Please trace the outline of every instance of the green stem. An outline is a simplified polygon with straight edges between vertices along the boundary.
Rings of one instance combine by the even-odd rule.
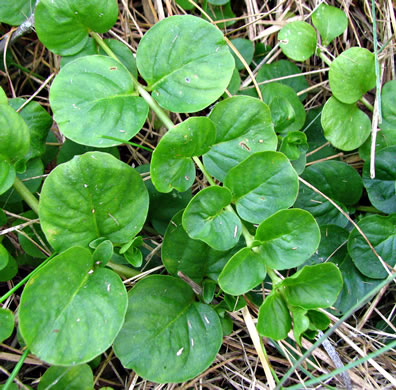
[[[376,85],[377,111],[378,109],[378,124],[380,125],[382,122],[381,96],[381,79],[379,63],[378,56],[378,42],[377,35],[376,16],[375,1],[373,0],[371,1],[372,5],[372,9],[373,31],[373,37],[374,49],[375,63]]]
[[[281,279],[277,276],[272,268],[267,267],[267,272],[270,277],[272,281],[273,286],[275,286],[283,281]]]
[[[174,128],[174,124],[165,112],[152,97],[130,72],[129,72],[133,82],[137,90],[141,96],[155,113],[157,116],[168,129]],[[118,62],[122,64],[120,60],[115,54],[107,45],[100,36],[100,35],[90,30],[90,34],[92,37],[105,52],[105,53]]]
[[[374,106],[364,97],[363,96],[360,100],[360,101],[366,108],[372,112],[374,111]]]
[[[11,374],[6,382],[3,387],[3,390],[8,390],[10,386],[13,382],[20,370],[24,362],[30,351],[29,350],[27,348],[21,356],[18,362],[14,368]]]
[[[23,183],[18,177],[16,177],[13,185],[15,189],[18,193],[37,215],[39,215],[39,202],[37,199]]]
[[[210,184],[210,185],[215,186],[216,184],[210,175],[206,170],[206,169],[203,165],[200,159],[199,158],[195,156],[196,157],[192,157],[193,160],[200,169],[203,174]]]
[[[116,141],[119,142],[123,142],[121,143],[126,144],[137,147],[137,148],[141,148],[152,153],[153,151],[153,149],[147,147],[139,144],[133,143],[135,142],[126,141],[122,139],[116,137],[108,136],[101,136],[101,138],[103,138]]]
[[[120,275],[126,277],[126,278],[130,278],[140,274],[140,271],[136,270],[125,265],[117,264],[111,261],[106,264],[106,265]]]

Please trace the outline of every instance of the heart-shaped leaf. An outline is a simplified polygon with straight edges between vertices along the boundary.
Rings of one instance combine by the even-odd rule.
[[[341,102],[348,104],[352,104],[358,101],[366,92],[375,87],[376,80],[374,60],[374,54],[365,48],[357,47],[353,47],[343,52],[331,63],[329,73],[329,81],[331,90],[334,96]]]
[[[174,112],[196,112],[203,109],[215,101],[222,95],[230,80],[234,69],[234,60],[227,46],[221,31],[211,24],[200,18],[189,15],[177,15],[165,19],[153,26],[144,36],[139,43],[136,59],[139,72],[146,81],[153,94],[154,99],[164,108]]]
[[[241,163],[230,170],[225,178],[224,184],[231,190],[236,204],[237,211],[241,218],[252,223],[260,223],[265,219],[279,210],[290,207],[295,202],[298,191],[298,180],[297,175],[286,156],[278,152],[267,151],[253,154]],[[278,196],[281,192],[282,196]]]
[[[214,249],[220,251],[225,251],[234,247],[238,242],[242,232],[242,223],[236,214],[232,211],[226,208],[232,202],[232,194],[228,188],[216,186],[212,186],[202,190],[194,196],[186,208],[183,214],[183,227],[191,238],[200,240],[205,242]]]
[[[0,308],[0,342],[2,342],[8,338],[9,337],[10,337],[14,329],[14,317],[12,312],[8,309],[4,308]]]
[[[308,211],[297,209],[292,209],[288,210],[280,210],[262,222],[257,229],[255,239],[255,245],[259,247],[261,255],[265,260],[265,263],[271,268],[282,270],[296,267],[300,265],[311,256],[315,252],[319,245],[320,239],[320,230],[313,216]]]
[[[349,151],[357,148],[363,144],[370,135],[371,127],[371,122],[368,116],[354,104],[346,104],[339,101],[332,96],[326,103],[322,111],[321,122],[324,132],[325,138],[335,147],[342,150]]]
[[[114,344],[115,353],[125,367],[134,370],[140,377],[159,383],[182,382],[194,377],[206,369],[214,360],[222,342],[222,330],[219,318],[215,311],[209,306],[195,301],[192,289],[185,282],[170,276],[154,275],[148,277],[137,283],[129,293],[129,303],[125,323]]]
[[[251,290],[265,279],[267,273],[265,259],[261,253],[255,249],[247,248],[243,248],[234,255],[228,262],[219,276],[218,282],[221,289],[228,294],[235,295],[241,295]]]
[[[204,164],[210,174],[222,182],[225,176],[229,170],[252,154],[258,152],[272,150],[276,150],[277,142],[277,138],[273,128],[270,111],[267,105],[258,99],[247,96],[236,96],[220,102],[215,106],[209,116],[216,126],[216,139],[215,143],[211,148],[203,157]]]
[[[56,120],[62,133],[67,137],[78,143],[85,145],[99,147],[105,147],[117,145],[123,142],[103,138],[103,136],[110,136],[127,141],[135,135],[142,127],[147,117],[148,111],[148,104],[140,97],[134,96],[134,85],[129,71],[121,64],[108,56],[89,56],[80,58],[64,66],[55,79],[50,90],[50,103]]]
[[[74,247],[53,258],[48,264],[29,280],[22,294],[19,310],[19,329],[26,344],[33,353],[43,360],[53,365],[68,366],[87,362],[103,352],[111,345],[122,326],[127,308],[127,296],[125,288],[119,276],[110,270],[103,268],[98,268],[94,271],[93,259],[88,249]]]
[[[154,185],[158,191],[168,193],[174,188],[180,192],[184,192],[193,185],[195,178],[195,167],[191,157],[199,156],[207,152],[212,144],[215,142],[216,134],[216,129],[214,123],[209,119],[205,117],[191,117],[173,128],[165,134],[154,151],[150,168],[151,178]]]
[[[358,223],[359,226],[370,242],[376,251],[387,264],[392,267],[396,264],[396,258],[394,249],[396,245],[396,215],[384,216],[372,215],[364,218]],[[362,274],[370,278],[377,279],[383,279],[387,277],[388,273],[377,257],[372,251],[363,237],[355,228],[351,233],[348,242],[348,251],[355,265]]]
[[[193,239],[187,234],[182,225],[182,217],[183,211],[179,211],[172,219],[165,234],[161,250],[162,258],[163,263],[169,273],[176,276],[179,270],[199,284],[205,276],[215,280],[217,280],[219,274],[229,259],[239,248],[237,246],[230,250],[223,252],[214,250],[202,241]]]
[[[22,24],[32,13],[34,9],[36,0],[2,0],[0,4],[0,22],[15,26]]]
[[[346,15],[341,9],[321,3],[312,15],[312,22],[321,35],[323,45],[326,46],[334,39],[338,36],[342,34],[346,29],[348,24],[348,20]]]
[[[147,215],[148,207],[148,194],[140,175],[131,167],[108,154],[99,152],[89,152],[55,168],[47,178],[43,186],[40,199],[40,219],[42,228],[49,242],[54,249],[61,251],[76,245],[87,247],[90,242],[97,238],[104,237],[117,244],[126,243],[141,230]]]
[[[71,55],[76,53],[83,49],[88,39],[88,34],[90,30],[100,33],[106,33],[115,23],[118,16],[118,8],[116,0],[93,0],[85,2],[78,0],[41,0],[36,8],[35,15],[35,29],[40,40],[46,47],[55,53],[61,55]]]
[[[53,366],[47,369],[41,378],[38,386],[38,390],[92,390],[94,386],[93,375],[91,367],[87,364],[83,364],[78,366],[66,367],[61,367]]]
[[[311,266],[306,266],[295,274],[283,280],[280,286],[288,303],[293,306],[298,306],[306,309],[327,308],[334,304],[341,290],[343,282],[341,273],[335,264],[331,263],[324,263]]]
[[[363,172],[363,182],[372,205],[384,213],[396,213],[396,191],[395,187],[396,183],[396,167],[395,163],[396,159],[396,144],[376,152],[375,159],[375,178],[371,180],[370,173],[370,160],[367,160],[364,165]]]
[[[301,21],[295,21],[285,25],[278,33],[278,38],[280,41],[280,46],[284,54],[291,59],[298,61],[304,61],[313,55],[315,51],[317,42],[316,33],[312,26],[305,22]]]
[[[257,329],[260,335],[276,340],[280,340],[286,338],[291,328],[291,317],[285,302],[280,293],[275,291],[265,298],[264,303],[260,306],[257,325]]]

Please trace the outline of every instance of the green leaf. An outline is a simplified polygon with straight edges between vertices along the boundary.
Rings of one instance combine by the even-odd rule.
[[[90,30],[100,33],[106,33],[115,23],[118,16],[118,8],[116,0],[95,0],[87,2],[82,2],[79,0],[42,0],[37,6],[35,13],[35,29],[40,40],[46,47],[55,53],[61,55],[71,55],[80,51],[85,45],[88,39],[88,34]]]
[[[270,106],[271,111],[271,115],[275,118],[274,122],[275,128],[277,132],[287,133],[287,132],[300,130],[304,125],[306,116],[304,107],[294,90],[286,84],[273,83],[262,85],[260,88],[263,97],[263,101]],[[279,105],[280,101],[284,105],[288,106],[287,110],[283,110]],[[279,115],[279,109],[282,109],[281,113],[287,113],[290,117],[282,115]]]
[[[209,304],[213,301],[215,292],[216,290],[217,284],[214,280],[208,279],[204,279],[202,286],[203,287],[202,296],[204,303]]]
[[[248,65],[250,65],[253,59],[254,51],[254,46],[253,42],[247,39],[241,38],[235,38],[237,39],[232,39],[231,42],[242,56],[245,60]],[[234,52],[234,51],[230,49],[232,55],[233,55],[235,62],[235,66],[237,70],[242,70],[246,68],[243,64]],[[225,1],[228,2],[229,0]]]
[[[280,270],[293,268],[299,266],[306,260],[311,257],[318,247],[320,240],[320,230],[313,216],[308,211],[297,209],[292,209],[288,210],[280,210],[262,222],[257,229],[255,237],[255,245],[259,247],[262,256],[269,267]]]
[[[396,98],[396,80],[391,80],[384,84],[382,88],[381,95],[381,101],[382,113],[384,124],[386,128],[391,128],[396,129],[396,110],[394,102]]]
[[[206,15],[208,15],[211,23],[215,22],[217,27],[221,29],[225,29],[231,25],[235,24],[236,20],[235,21],[236,16],[231,6],[231,2],[230,0],[223,6],[210,6],[204,2],[203,4],[203,9],[205,13],[202,13],[201,17],[206,20],[207,19]]]
[[[326,46],[334,39],[343,33],[346,29],[348,25],[348,20],[346,15],[341,9],[321,3],[312,15],[312,22],[321,35],[323,45]]]
[[[337,266],[332,263],[324,263],[311,266],[306,266],[292,276],[284,279],[280,285],[285,298],[289,305],[296,306],[306,309],[327,308],[334,304],[341,289],[343,282],[341,274]]]
[[[308,149],[307,136],[302,132],[298,131],[294,131],[288,133],[282,140],[281,147],[280,145],[279,151],[283,153],[291,160],[297,160],[300,156],[300,155],[305,153]]]
[[[312,26],[305,22],[301,21],[295,21],[287,24],[279,31],[278,38],[280,41],[280,46],[284,54],[291,59],[298,61],[305,61],[314,54],[317,42],[316,33]]]
[[[28,153],[24,158],[27,160],[44,155],[45,150],[45,144],[48,133],[52,125],[53,121],[51,117],[45,109],[38,103],[34,101],[31,101],[18,113],[24,120],[30,132],[30,147]],[[21,98],[9,99],[9,105],[16,110],[20,108],[27,100]]]
[[[96,266],[97,265],[103,266],[105,265],[110,261],[113,255],[113,245],[111,241],[109,240],[104,240],[96,247],[93,253],[93,260]]]
[[[184,192],[193,185],[195,178],[195,167],[191,157],[199,156],[207,152],[212,144],[215,142],[216,132],[216,128],[213,122],[209,118],[203,117],[191,117],[168,131],[160,141],[153,154],[150,167],[151,179],[157,190],[161,192],[168,193],[174,188],[180,192]]]
[[[35,0],[2,0],[0,4],[0,22],[15,26],[22,24],[32,13],[34,9],[35,4]]]
[[[281,80],[279,80],[276,82],[284,84],[294,89],[296,93],[308,88],[308,83],[304,76],[299,76],[301,70],[293,63],[289,61],[285,60],[278,60],[280,61],[275,61],[270,64],[265,64],[261,67],[257,73],[256,80],[259,83],[266,81],[283,77],[288,76],[294,75],[294,77]],[[299,100],[304,100],[307,94],[299,95]]]
[[[4,90],[1,86],[0,88],[0,104],[8,104],[8,99]]]
[[[215,143],[203,157],[203,161],[209,173],[217,179],[223,181],[228,171],[254,153],[271,150],[276,150],[277,142],[277,138],[273,128],[270,111],[267,105],[258,99],[247,96],[237,96],[223,100],[216,105],[209,116],[216,126],[216,139]]]
[[[236,214],[232,211],[226,208],[232,202],[232,194],[228,188],[216,186],[212,186],[202,190],[194,196],[186,208],[183,214],[183,226],[185,230],[191,238],[203,241],[216,250],[221,251],[225,251],[234,247],[238,242],[242,232],[242,223]]]
[[[61,251],[76,245],[86,246],[96,238],[105,237],[116,244],[126,243],[141,230],[147,215],[149,201],[147,191],[139,174],[131,167],[108,154],[97,152],[89,152],[55,168],[47,178],[43,186],[40,199],[40,218],[42,228],[49,242],[54,249]]]
[[[268,337],[274,340],[280,340],[286,338],[291,328],[291,317],[285,302],[280,294],[275,291],[265,298],[264,303],[260,306],[257,325],[257,330],[261,336]]]
[[[330,324],[330,320],[328,316],[322,312],[321,312],[317,310],[309,310],[307,314],[310,321],[310,328],[313,328],[319,330],[323,330],[327,329]]]
[[[304,309],[299,307],[293,307],[291,310],[293,318],[293,333],[296,341],[301,347],[301,339],[303,334],[309,327],[310,323],[309,319],[307,315],[307,310]]]
[[[14,278],[18,272],[18,265],[15,260],[10,254],[9,256],[7,265],[2,269],[0,269],[0,282],[5,282],[10,280]]]
[[[92,368],[87,364],[70,367],[61,367],[53,366],[47,369],[41,378],[38,386],[38,390],[92,390],[94,386]]]
[[[9,254],[6,248],[0,243],[0,270],[4,269],[7,265],[9,260]]]
[[[153,94],[154,99],[164,108],[174,112],[196,112],[203,109],[215,101],[222,95],[230,80],[234,69],[234,61],[221,32],[214,26],[200,18],[189,15],[177,15],[165,19],[156,24],[144,35],[138,46],[136,59],[139,72],[146,81]]]
[[[228,294],[235,295],[241,295],[246,293],[255,287],[265,279],[266,275],[266,265],[265,258],[260,252],[256,252],[255,249],[247,248],[243,248],[234,255],[228,262],[219,276],[218,282],[221,289]]]
[[[376,152],[375,159],[375,179],[370,179],[370,160],[367,160],[364,165],[363,172],[363,183],[367,191],[368,196],[373,206],[385,213],[396,213],[396,191],[395,187],[396,181],[396,168],[395,164],[396,154],[396,144]]]
[[[141,128],[145,122],[148,112],[148,104],[140,97],[134,96],[134,85],[129,71],[122,65],[110,57],[97,55],[79,58],[63,67],[55,79],[50,90],[50,104],[60,129],[65,136],[80,144],[97,147],[105,147],[117,145],[123,142],[106,139],[102,136],[112,136],[126,141],[133,137]]]
[[[139,281],[129,293],[129,303],[125,323],[114,344],[114,350],[124,367],[132,369],[140,376],[148,380],[159,383],[182,382],[194,377],[206,369],[214,360],[222,342],[222,329],[218,315],[210,306],[194,301],[194,294],[191,288],[181,280],[170,276],[154,275]]]
[[[241,218],[252,223],[260,223],[265,219],[279,210],[290,207],[295,202],[298,191],[298,180],[297,175],[286,156],[278,152],[267,151],[253,154],[241,163],[230,170],[225,178],[224,184],[231,190],[236,205],[237,211]]]
[[[326,102],[322,112],[321,121],[324,131],[325,138],[335,147],[345,151],[349,151],[357,148],[363,144],[369,136],[371,131],[371,122],[368,116],[354,104],[345,104],[339,101],[336,98],[332,97]]]
[[[381,126],[380,132],[379,130],[376,135],[376,140],[375,149],[376,153],[385,148],[396,145],[396,121],[393,128],[391,127],[388,128],[388,123],[384,121]],[[371,135],[359,149],[359,155],[361,159],[366,160],[370,159],[371,148],[372,140]]]
[[[25,122],[19,114],[15,112],[11,106],[4,104],[0,104],[0,159],[4,159],[13,164],[24,157],[28,153],[30,142],[30,137],[28,128]]]
[[[122,325],[127,307],[127,296],[125,288],[119,276],[110,270],[103,268],[93,270],[94,264],[90,252],[85,248],[73,247],[52,259],[48,264],[29,280],[22,294],[19,310],[19,329],[28,348],[41,359],[53,365],[68,366],[87,362],[103,352],[112,344]]]
[[[341,53],[331,64],[329,72],[329,81],[331,90],[334,96],[340,101],[347,104],[352,104],[358,101],[366,92],[375,87],[376,81],[374,59],[374,54],[365,48],[357,47],[353,47]]]
[[[194,240],[187,234],[182,225],[182,217],[183,211],[179,211],[173,218],[165,234],[161,250],[163,263],[170,274],[175,275],[180,271],[198,283],[200,283],[204,277],[208,277],[216,281],[219,274],[222,270],[224,266],[231,257],[239,248],[239,245],[230,250],[223,252],[214,250],[201,240]]]
[[[228,92],[232,95],[236,95],[241,85],[241,78],[239,73],[237,69],[235,67],[230,81],[227,87]],[[222,97],[227,98],[228,96],[225,92]]]
[[[16,172],[14,166],[9,163],[8,161],[4,160],[0,160],[0,195],[7,191],[10,187],[11,188],[15,180],[16,176]]]
[[[13,332],[14,328],[14,317],[12,312],[8,309],[4,308],[0,308],[0,342],[2,342],[8,338],[9,337],[10,337]]]
[[[230,2],[230,0],[208,0],[208,3],[218,6],[224,5]]]
[[[396,263],[396,258],[394,249],[396,245],[396,215],[384,216],[372,215],[361,219],[358,225],[372,245],[378,254],[389,266],[393,267]],[[362,274],[373,279],[383,279],[387,277],[388,273],[377,257],[372,251],[363,237],[355,228],[350,234],[348,242],[348,251],[355,265]]]
[[[131,247],[124,253],[124,257],[128,262],[130,264],[134,267],[138,268],[142,266],[143,260],[143,255],[141,251],[137,248],[135,247]]]

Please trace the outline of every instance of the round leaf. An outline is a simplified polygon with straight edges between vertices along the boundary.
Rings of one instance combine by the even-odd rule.
[[[257,324],[257,329],[260,335],[276,340],[280,340],[286,338],[291,328],[291,317],[288,309],[281,295],[277,292],[273,292],[265,299],[263,304],[260,306]]]
[[[321,122],[324,132],[325,138],[335,147],[345,151],[349,151],[357,148],[363,144],[369,136],[371,131],[371,122],[368,116],[354,104],[344,104],[332,96],[326,103],[322,111]]]
[[[13,314],[9,309],[1,308],[0,309],[0,342],[2,342],[8,338],[9,337],[10,337],[14,329],[14,318]]]
[[[92,390],[94,385],[93,382],[93,375],[92,370],[88,364],[85,364],[72,367],[59,367],[53,366],[47,369],[43,376],[41,378],[38,386],[38,390]]]
[[[312,15],[312,22],[321,35],[323,45],[326,46],[335,38],[343,33],[346,29],[348,24],[348,20],[346,15],[341,9],[321,3]]]
[[[358,223],[359,226],[370,242],[376,251],[387,264],[392,267],[396,264],[396,258],[394,249],[396,246],[396,215],[384,216],[372,215],[364,218]],[[387,277],[388,273],[377,257],[372,251],[363,237],[355,228],[350,234],[348,242],[348,251],[355,265],[362,274],[370,278],[377,279],[383,279]]]
[[[173,128],[165,134],[156,148],[153,154],[150,168],[151,178],[154,185],[158,191],[168,193],[174,188],[180,192],[184,192],[193,185],[195,178],[195,167],[191,157],[199,156],[207,152],[212,144],[215,142],[216,132],[216,128],[213,122],[209,119],[205,117],[191,117]]]
[[[103,147],[118,145],[123,142],[106,139],[102,136],[110,136],[127,141],[131,138],[142,128],[148,113],[148,104],[140,97],[134,96],[134,85],[130,74],[126,68],[115,60],[106,56],[90,56],[80,58],[64,66],[55,79],[50,90],[50,102],[54,117],[62,133],[67,137],[78,143],[90,146]]]
[[[187,234],[182,225],[182,217],[183,211],[179,211],[173,218],[166,231],[161,249],[162,261],[169,273],[176,276],[179,270],[180,271],[198,283],[200,283],[204,277],[208,277],[216,281],[219,274],[228,260],[236,251],[238,246],[228,251],[222,252],[214,250],[201,240],[194,240]]]
[[[278,38],[280,41],[280,46],[284,54],[291,59],[298,61],[304,61],[313,55],[315,51],[317,42],[316,33],[312,26],[305,22],[301,21],[296,21],[289,23],[280,30],[278,34]]]
[[[116,0],[97,0],[82,2],[79,0],[41,0],[36,8],[35,15],[35,29],[40,40],[46,47],[55,53],[61,55],[71,55],[80,51],[85,45],[88,39],[88,34],[90,30],[100,33],[106,33],[115,23],[118,16],[118,8]]]
[[[139,43],[136,60],[139,72],[146,81],[149,87],[153,92],[153,96],[162,107],[174,112],[195,112],[203,109],[215,101],[222,95],[230,80],[234,69],[234,61],[221,32],[214,26],[200,18],[189,15],[181,16],[177,15],[165,19],[154,25],[145,35]]]
[[[222,182],[228,171],[254,153],[263,151],[276,150],[277,142],[277,138],[273,128],[270,111],[267,105],[258,99],[247,96],[237,96],[218,102],[208,117],[216,124],[216,139],[215,143],[203,157],[204,164],[210,174]]]
[[[125,288],[119,276],[110,270],[103,268],[99,268],[93,271],[93,259],[88,249],[74,247],[53,258],[48,264],[29,280],[22,294],[19,310],[19,328],[24,340],[31,351],[41,359],[53,365],[68,366],[87,362],[103,352],[111,345],[122,326],[127,307],[127,296]]]
[[[30,140],[29,130],[25,122],[19,114],[15,112],[11,106],[4,104],[0,104],[0,159],[4,159],[12,163],[14,163],[23,158],[29,150]]]
[[[46,179],[41,193],[39,210],[42,229],[52,247],[58,251],[62,251],[75,245],[86,246],[96,238],[105,237],[116,244],[126,243],[141,230],[147,215],[148,207],[148,194],[140,175],[131,167],[108,154],[97,152],[89,152],[55,168]]]
[[[332,263],[324,263],[311,266],[306,266],[302,269],[292,276],[284,280],[281,285],[284,296],[288,303],[293,306],[298,306],[305,309],[326,308],[334,304],[341,289],[343,283],[341,274],[337,266]]]
[[[260,223],[265,219],[279,210],[290,207],[295,202],[298,191],[298,178],[296,173],[286,156],[278,152],[267,151],[253,154],[241,163],[230,170],[225,178],[224,184],[231,190],[236,204],[237,211],[241,218],[252,223]]]
[[[212,186],[200,191],[197,195],[195,195],[186,208],[183,214],[183,227],[191,238],[200,240],[205,242],[214,249],[220,251],[225,251],[234,247],[238,242],[242,232],[242,223],[236,214],[232,211],[224,208],[230,204],[232,199],[232,194],[228,188],[216,186]]]
[[[35,0],[2,0],[0,4],[0,22],[15,26],[22,24],[32,13],[34,9],[35,4]]]
[[[292,268],[299,266],[313,254],[319,246],[320,238],[320,230],[315,220],[309,212],[298,209],[292,209],[279,211],[262,222],[257,229],[255,240],[255,245],[259,245],[260,252],[268,267],[280,270]]]
[[[331,90],[334,96],[340,101],[347,104],[352,104],[359,100],[366,92],[375,87],[376,80],[375,71],[375,64],[374,54],[368,50],[360,47],[353,47],[341,53],[331,64],[329,72],[329,81]]]
[[[7,191],[13,184],[15,180],[16,176],[16,174],[14,166],[9,163],[8,161],[4,160],[0,160],[0,195]]]
[[[260,252],[256,252],[255,249],[247,248],[243,248],[234,255],[228,262],[219,276],[218,282],[220,287],[225,293],[233,295],[241,295],[246,293],[255,287],[265,279],[266,275],[266,267],[265,260]]]
[[[363,170],[363,182],[368,194],[370,200],[374,207],[385,213],[396,213],[396,191],[395,187],[396,183],[396,167],[395,163],[396,159],[396,145],[377,151],[375,158],[375,170],[376,174],[374,179],[370,179],[370,161],[368,160],[365,162]]]
[[[132,369],[141,377],[159,383],[182,382],[194,377],[206,369],[214,360],[222,342],[222,330],[219,318],[215,311],[209,306],[195,301],[192,289],[182,281],[171,276],[154,275],[141,280],[129,293],[129,303],[125,323],[114,344],[114,350],[124,367]]]
[[[242,56],[245,60],[249,66],[252,61],[254,53],[254,46],[253,42],[247,39],[241,38],[235,38],[237,39],[232,39],[231,42]],[[243,64],[234,52],[234,51],[230,49],[232,55],[233,55],[235,62],[235,66],[237,70],[242,70],[246,68]]]

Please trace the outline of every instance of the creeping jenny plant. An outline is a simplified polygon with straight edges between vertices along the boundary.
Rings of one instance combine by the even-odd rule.
[[[31,103],[17,113],[20,103],[0,93],[0,194],[8,194],[13,187],[39,217],[43,246],[51,256],[34,270],[23,291],[18,314],[20,335],[30,352],[52,366],[39,384],[44,387],[54,375],[66,375],[65,366],[78,371],[92,388],[92,374],[85,364],[112,347],[123,366],[156,383],[182,382],[195,377],[213,363],[231,318],[226,313],[254,301],[258,306],[257,332],[276,341],[292,336],[300,346],[303,337],[314,338],[318,331],[328,328],[329,320],[322,310],[332,307],[344,312],[359,299],[343,290],[343,274],[356,272],[346,282],[348,286],[361,276],[369,284],[388,275],[356,228],[349,235],[347,221],[340,212],[358,204],[364,185],[374,206],[385,213],[394,213],[396,170],[388,164],[396,154],[394,143],[382,145],[378,162],[381,168],[376,179],[384,192],[372,185],[365,165],[362,181],[358,173],[344,162],[326,161],[305,169],[308,146],[305,109],[296,93],[306,88],[306,80],[299,77],[287,82],[260,85],[261,101],[251,89],[244,95],[222,98],[235,73],[235,60],[221,31],[209,22],[191,15],[169,17],[154,25],[140,41],[135,58],[125,48],[97,35],[108,31],[117,20],[117,1],[40,0],[35,11],[37,36],[48,49],[63,57],[61,69],[51,85],[49,99],[54,119],[63,135],[82,149],[52,170],[41,187],[40,202],[20,180],[21,175],[43,167],[44,144],[50,124],[42,107]],[[333,95],[324,106],[321,121],[326,139],[335,147],[345,151],[363,147],[371,129],[370,118],[355,104],[375,83],[374,54],[363,48],[352,48],[339,55],[330,65],[330,87]],[[143,181],[140,171],[121,161],[114,147],[130,141],[144,125],[151,111],[168,130],[152,153],[149,185]],[[304,22],[288,23],[279,33],[280,47],[288,58],[302,62],[315,53],[320,56],[314,27]],[[161,256],[168,275],[160,274],[143,277],[127,292],[121,278],[138,275],[144,258],[141,251],[147,222],[164,235]],[[385,261],[394,266],[391,250],[394,239],[394,216],[367,216],[358,223]],[[346,28],[343,12],[322,4],[312,16],[325,46]],[[262,67],[256,78],[264,80],[300,72],[294,64],[284,61]],[[384,129],[395,129],[395,116],[389,102],[395,95],[394,83],[384,89]],[[5,246],[0,244],[0,275],[6,278],[15,262]],[[12,312],[2,310],[0,332],[3,341],[13,330]],[[175,124],[168,113],[198,113],[215,103],[208,116],[199,113]],[[340,236],[348,240],[348,250],[342,257],[325,261],[338,251]],[[191,194],[199,168],[209,186]],[[264,300],[254,290],[263,283],[271,290]],[[162,201],[171,205],[167,214],[157,216]],[[330,34],[327,26],[335,17],[340,27]],[[199,295],[192,289],[193,281],[202,287]],[[328,198],[301,183],[311,183]]]

